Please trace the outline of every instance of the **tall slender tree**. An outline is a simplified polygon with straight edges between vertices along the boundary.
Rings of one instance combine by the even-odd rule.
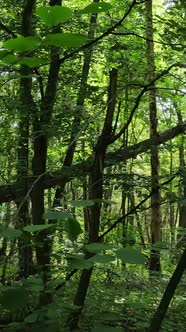
[[[152,181],[151,183],[152,189],[154,193],[151,198],[151,238],[152,244],[160,240],[160,226],[161,222],[160,209],[160,201],[159,178],[159,166],[158,147],[152,147],[150,154],[151,176]],[[154,40],[153,23],[153,14],[152,9],[153,7],[152,0],[148,0],[145,2],[146,6],[146,34],[147,56],[147,78],[149,83],[153,81],[155,77],[155,60],[154,45],[153,38]],[[149,101],[149,113],[150,133],[150,137],[156,136],[158,134],[157,125],[157,114],[156,91],[155,81],[154,83],[150,84],[148,89]],[[151,250],[151,254],[149,262],[149,271],[161,271],[160,258],[160,253],[156,250]]]

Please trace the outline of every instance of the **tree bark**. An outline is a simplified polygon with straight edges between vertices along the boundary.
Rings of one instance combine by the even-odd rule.
[[[151,332],[156,332],[160,331],[161,326],[166,313],[171,300],[179,283],[184,272],[186,268],[186,247],[177,266],[166,288],[162,298],[158,307],[154,315],[149,328],[148,331]]]
[[[24,200],[28,190],[28,168],[29,150],[28,146],[29,138],[29,132],[30,118],[33,112],[35,107],[33,102],[32,93],[32,78],[29,76],[32,72],[30,68],[26,66],[22,65],[20,69],[20,108],[19,112],[20,116],[19,127],[18,154],[17,181],[23,188],[22,195],[17,198],[16,201],[18,211],[17,216],[16,227],[21,229],[30,224],[29,209],[29,204],[28,199]],[[23,231],[23,235],[18,239],[19,263],[19,274],[20,278],[25,278],[33,273],[33,269],[32,246],[29,234]],[[24,37],[28,36],[33,35],[32,22],[32,16],[35,5],[35,0],[26,0],[24,6],[22,16],[21,32]],[[25,202],[22,204],[23,200]]]
[[[34,143],[33,145],[34,153],[32,164],[33,177],[40,180],[34,185],[31,193],[32,205],[32,214],[33,224],[35,225],[44,223],[43,216],[44,210],[44,188],[43,183],[45,178],[46,172],[47,151],[48,141],[48,130],[50,123],[55,100],[57,89],[58,78],[60,66],[59,55],[59,49],[52,46],[50,57],[50,65],[45,93],[41,101],[40,113],[35,117],[33,125]],[[50,270],[50,242],[48,238],[48,231],[41,231],[35,236],[36,246],[36,253],[38,270],[43,280],[45,287],[49,276]],[[51,302],[51,297],[49,293],[42,293],[40,299],[40,304],[45,305]],[[61,0],[51,0],[50,3],[51,6],[57,5],[61,5]],[[60,32],[60,27],[55,28],[55,32]]]
[[[89,208],[89,226],[88,243],[94,243],[99,242],[99,228],[100,224],[101,202],[103,195],[103,173],[106,150],[108,146],[111,142],[112,136],[112,124],[116,101],[117,81],[117,70],[113,68],[110,74],[110,80],[108,94],[108,104],[107,111],[103,128],[100,136],[94,150],[95,152],[94,162],[90,176],[89,198],[93,200],[100,200]],[[77,313],[70,315],[67,323],[70,331],[76,330],[80,317],[81,312],[83,308],[93,268],[88,270],[83,270],[75,297],[74,302],[75,305],[80,306],[80,309],[75,312]]]
[[[185,199],[186,195],[186,169],[184,153],[184,138],[182,135],[181,139],[181,143],[179,146],[179,157],[180,169],[182,177],[182,181],[180,191],[180,197],[184,199]],[[181,203],[178,203],[179,211],[179,227],[181,228],[185,228],[186,230],[186,205]],[[179,247],[180,247],[186,243],[186,235],[181,235],[179,234],[177,238],[178,246]],[[183,121],[181,111],[177,110],[178,123],[183,123]],[[176,105],[175,105],[176,107],[178,106]]]
[[[152,244],[160,240],[160,226],[161,222],[160,209],[160,202],[159,179],[159,160],[157,147],[152,147],[150,153],[151,175],[151,186],[153,191],[155,188],[155,191],[151,198],[151,238]],[[155,68],[154,49],[153,36],[154,38],[153,26],[152,0],[146,0],[146,22],[147,54],[147,74],[149,84],[155,77]],[[157,116],[156,93],[156,88],[155,82],[149,86],[149,110],[150,132],[150,137],[157,135]],[[151,253],[149,263],[149,271],[161,271],[160,257],[160,253],[156,250],[151,250]]]
[[[84,51],[84,59],[82,71],[81,78],[80,86],[77,99],[76,107],[74,117],[71,128],[71,132],[69,141],[69,145],[63,163],[63,167],[69,168],[72,164],[77,141],[76,137],[79,132],[82,119],[83,112],[83,108],[87,92],[87,82],[90,68],[92,53],[92,46],[90,48]],[[60,206],[62,197],[63,197],[66,184],[69,180],[64,178],[61,182],[59,187],[56,189],[53,204],[53,208]],[[97,14],[92,14],[90,20],[90,29],[88,33],[88,38],[93,40],[94,36],[95,27],[97,20]],[[50,251],[52,250],[53,242],[52,237],[51,240],[47,242],[50,247]],[[94,0],[94,2],[99,2],[99,0]],[[51,255],[48,253],[49,257]]]

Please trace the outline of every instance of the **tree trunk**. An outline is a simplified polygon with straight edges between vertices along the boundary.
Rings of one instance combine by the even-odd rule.
[[[68,167],[72,165],[75,150],[76,146],[76,137],[80,130],[81,120],[82,120],[83,108],[87,92],[87,83],[89,72],[92,54],[92,48],[90,47],[89,49],[85,50],[84,55],[84,60],[81,77],[81,81],[77,99],[76,108],[74,116],[74,119],[72,123],[68,149],[63,163],[63,167]],[[61,200],[64,194],[65,187],[68,180],[64,178],[64,181],[61,181],[60,186],[56,189],[53,204],[53,208],[61,205]],[[90,20],[90,29],[87,36],[91,39],[95,38],[94,37],[95,26],[97,21],[97,14],[92,14]],[[48,239],[48,268],[50,265],[50,254],[52,250],[53,242],[52,238]],[[99,0],[95,0],[92,2],[99,2]],[[48,222],[54,223],[53,220]]]
[[[50,65],[45,93],[41,100],[40,112],[35,116],[33,124],[34,143],[33,146],[34,154],[32,164],[33,177],[38,180],[34,186],[31,194],[32,204],[32,217],[34,225],[43,224],[44,222],[43,218],[44,208],[44,190],[43,183],[45,179],[46,173],[47,150],[48,142],[48,130],[50,123],[55,100],[60,66],[59,55],[59,49],[55,47],[52,47],[50,57]],[[50,262],[51,244],[48,235],[50,234],[47,230],[38,232],[35,238],[36,244],[36,253],[38,269],[39,274],[41,275],[45,286],[50,274]],[[42,292],[40,299],[40,304],[45,305],[51,302],[51,294]],[[50,3],[51,6],[57,5],[61,5],[61,0],[51,0]],[[55,32],[60,32],[60,27],[55,28]]]
[[[174,195],[173,190],[172,181],[170,184],[169,195],[170,201],[169,216],[170,214],[169,223],[170,229],[171,243],[171,247],[173,247],[175,242],[175,229],[174,231],[175,223],[175,212],[173,200]],[[173,170],[173,157],[172,144],[172,140],[170,143],[171,148],[170,153],[170,176],[172,176]]]
[[[179,156],[180,170],[182,175],[182,179],[180,191],[180,197],[181,199],[185,199],[186,195],[186,168],[184,154],[185,153],[184,148],[184,136],[182,136],[181,139],[181,143],[179,146]],[[179,211],[179,227],[185,229],[186,229],[186,205],[181,203],[178,203]],[[177,240],[178,244],[178,247],[180,247],[186,243],[186,235],[178,234]],[[177,113],[178,121],[179,125],[180,124],[183,122],[181,113],[178,109]],[[177,107],[177,105],[174,106]]]
[[[30,117],[33,112],[33,107],[34,107],[32,95],[31,93],[32,89],[32,79],[29,75],[32,73],[30,68],[26,66],[22,65],[20,69],[20,113],[19,130],[18,153],[17,183],[23,187],[22,195],[16,200],[17,208],[18,209],[16,227],[21,229],[30,224],[29,210],[28,208],[29,202],[25,199],[28,189],[27,176],[28,178],[28,161],[29,155],[28,151],[29,131],[29,121]],[[20,278],[24,277],[25,278],[33,273],[32,248],[30,237],[28,233],[24,232],[23,231],[23,235],[18,239],[19,263],[19,274]],[[35,5],[35,1],[27,0],[23,9],[22,17],[21,32],[24,37],[29,36],[33,34],[32,27],[32,15]]]
[[[151,322],[151,323],[150,327],[148,331],[151,332],[156,332],[160,331],[161,326],[171,300],[179,283],[184,272],[186,268],[186,247],[177,266],[166,288],[162,298],[158,307]]]
[[[104,165],[106,150],[108,146],[111,142],[112,136],[112,124],[116,101],[117,81],[117,70],[113,68],[110,74],[110,80],[108,94],[108,106],[104,124],[102,132],[94,149],[95,153],[94,162],[90,176],[89,199],[96,200],[94,199],[101,201],[96,203],[89,208],[89,226],[88,243],[94,243],[99,242],[99,230],[100,222],[101,206],[101,202],[103,195],[103,175]],[[92,268],[88,270],[83,270],[75,297],[74,302],[75,305],[80,306],[80,310],[77,310],[75,314],[70,315],[67,324],[70,330],[73,331],[77,328],[80,317],[81,312],[83,308],[87,293],[92,272]]]
[[[159,179],[159,160],[157,147],[152,147],[150,156],[151,172],[151,183],[152,189],[154,193],[151,198],[151,238],[152,244],[160,240],[160,225],[161,221],[160,210],[160,202]],[[155,61],[154,57],[153,28],[152,0],[146,0],[146,34],[147,42],[146,40],[147,48],[147,74],[149,84],[155,77]],[[150,137],[157,135],[157,117],[156,94],[156,90],[155,83],[149,86],[149,110],[150,132]],[[161,270],[160,259],[160,253],[156,250],[151,250],[151,253],[149,263],[149,271],[155,271],[159,272]]]

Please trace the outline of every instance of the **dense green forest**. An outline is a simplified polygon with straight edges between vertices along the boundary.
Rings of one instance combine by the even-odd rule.
[[[0,207],[0,330],[9,332],[66,331],[117,332],[184,332],[186,324],[186,277],[184,273],[186,266],[186,172],[185,142],[186,122],[185,116],[186,98],[186,4],[185,0],[47,0],[0,0],[1,7],[0,24],[1,43],[0,54]]]

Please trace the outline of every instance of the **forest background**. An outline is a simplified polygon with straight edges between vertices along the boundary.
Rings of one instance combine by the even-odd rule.
[[[176,331],[185,331],[185,283],[186,251],[185,247],[186,225],[185,107],[186,103],[185,94],[185,34],[186,4],[184,0],[94,1],[29,0],[19,1],[1,2],[0,96],[1,122],[0,143],[1,148],[0,193],[0,254],[1,268],[0,304],[1,308],[0,329],[4,331],[86,331]]]

